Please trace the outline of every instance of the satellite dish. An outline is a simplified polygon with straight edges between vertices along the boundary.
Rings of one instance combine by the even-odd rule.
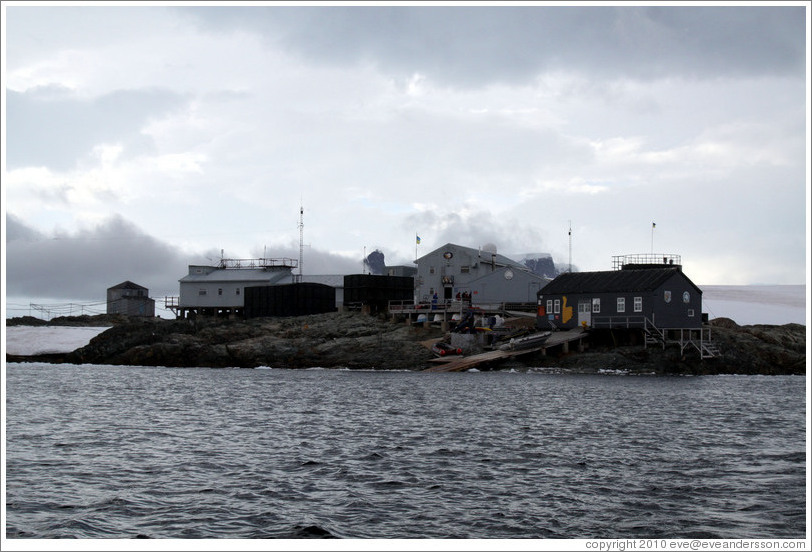
[[[497,248],[495,244],[489,242],[482,247],[482,250],[488,253],[495,254],[493,255],[497,254]]]

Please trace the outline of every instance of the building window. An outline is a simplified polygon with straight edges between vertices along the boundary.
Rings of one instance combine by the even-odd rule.
[[[434,274],[435,272],[435,268],[434,266],[430,266],[429,268],[429,272],[430,274]]]
[[[207,290],[205,289],[199,289],[199,296],[203,296],[207,295]]]
[[[553,312],[553,301],[551,300],[547,300],[546,305],[546,312],[549,313]]]
[[[643,308],[642,303],[642,297],[634,297],[634,312],[642,312]]]
[[[470,267],[469,265],[465,265],[460,267],[460,273],[469,273],[470,271]]]
[[[600,298],[593,298],[592,301],[592,312],[595,313],[600,313]]]
[[[240,288],[238,288],[240,287],[236,288],[236,295],[240,295]]]
[[[621,297],[617,297],[617,312],[620,313],[624,313],[625,311],[625,298]]]
[[[218,288],[218,295],[222,296],[221,295],[223,294],[223,290],[222,288]]]
[[[559,314],[560,312],[560,299],[559,301],[558,299],[554,301],[554,312],[555,314]]]
[[[688,309],[687,313],[688,317],[694,317],[694,309]]]

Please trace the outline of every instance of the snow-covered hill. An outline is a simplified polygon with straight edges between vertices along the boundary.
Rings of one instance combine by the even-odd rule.
[[[807,316],[806,285],[765,285],[747,286],[725,285],[697,285],[703,292],[703,312],[708,313],[710,319],[722,317],[729,318],[741,325],[766,324],[777,325],[792,323],[806,324]]]

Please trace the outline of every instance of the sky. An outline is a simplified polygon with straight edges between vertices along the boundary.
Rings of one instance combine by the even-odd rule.
[[[299,257],[301,236],[304,274],[362,273],[364,255],[380,249],[388,265],[407,264],[449,242],[474,248],[493,243],[503,255],[550,254],[561,268],[571,260],[577,271],[611,270],[613,255],[651,253],[680,254],[685,272],[698,285],[805,284],[809,278],[809,2],[758,5],[552,5],[547,3],[434,5],[266,3],[244,5],[131,3],[126,6],[3,2],[3,173],[4,295],[9,307],[29,302],[104,301],[107,288],[127,280],[149,288],[151,296],[175,295],[189,264],[215,264],[220,258]]]

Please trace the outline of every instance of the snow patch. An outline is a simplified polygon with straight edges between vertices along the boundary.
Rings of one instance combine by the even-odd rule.
[[[90,340],[110,328],[108,327],[29,326],[12,326],[6,328],[6,354],[27,356],[45,354],[55,354],[71,352],[88,344]]]

